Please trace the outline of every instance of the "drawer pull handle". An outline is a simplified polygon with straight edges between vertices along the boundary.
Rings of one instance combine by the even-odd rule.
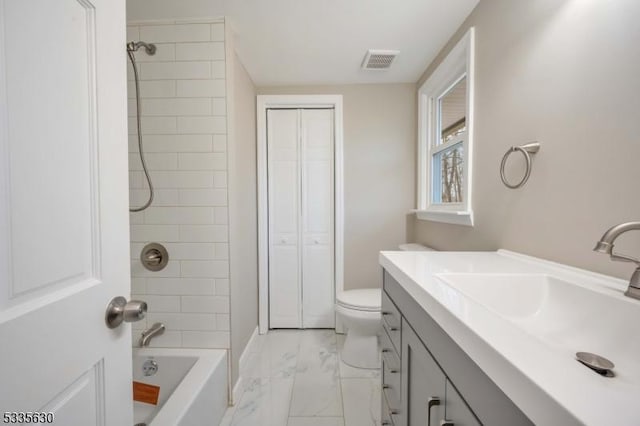
[[[397,327],[390,327],[392,326],[389,327],[390,331],[398,331],[399,328]]]
[[[431,426],[431,411],[432,407],[441,405],[441,401],[439,397],[434,396],[429,398],[427,402],[428,406],[427,426]]]
[[[387,353],[391,352],[391,349],[387,348],[384,348],[380,351],[383,353]]]
[[[399,410],[395,409],[390,409],[389,412],[391,415],[397,415],[399,414]]]
[[[447,420],[443,419],[440,424],[440,426],[454,426],[454,422],[450,420]]]
[[[382,426],[390,426],[393,424],[390,422],[385,420],[385,421],[382,422]]]
[[[399,372],[399,370],[394,368],[393,368],[389,369],[390,374],[391,373],[395,373],[394,374]]]
[[[382,314],[383,316],[392,315],[393,317],[393,313],[391,312],[383,311]]]
[[[390,389],[392,388],[391,385],[385,384],[383,384],[382,387],[384,389]]]

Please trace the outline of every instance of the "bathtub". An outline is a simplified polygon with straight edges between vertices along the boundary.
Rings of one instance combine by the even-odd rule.
[[[227,359],[226,350],[143,348],[133,348],[133,380],[160,387],[157,406],[134,401],[134,425],[163,426],[218,426],[228,405],[227,386]],[[157,366],[157,373],[146,377],[143,368],[146,361],[154,361]],[[147,362],[147,368],[153,370],[153,362]]]

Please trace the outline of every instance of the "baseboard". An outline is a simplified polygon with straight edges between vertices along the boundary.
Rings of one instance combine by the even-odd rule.
[[[257,336],[259,335],[259,330],[257,326],[253,332],[239,359],[238,363],[238,367],[239,375],[237,380],[233,388],[231,398],[231,405],[235,405],[240,399],[242,395],[244,390],[242,372],[246,370],[248,360],[247,359],[249,354],[257,351],[256,346],[258,342]]]
[[[234,387],[233,388],[231,396],[230,405],[234,405],[238,403],[239,402],[244,390],[243,381],[243,377],[239,376]]]

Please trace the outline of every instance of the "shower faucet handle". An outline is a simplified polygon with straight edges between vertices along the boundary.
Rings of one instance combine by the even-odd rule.
[[[150,252],[145,253],[145,263],[156,265],[159,264],[162,260],[162,255],[159,250],[155,249],[152,249],[148,251]]]
[[[159,271],[166,267],[168,263],[169,259],[169,255],[167,249],[162,245],[158,243],[148,243],[142,250],[140,256],[140,260],[143,266],[147,269],[154,272]]]

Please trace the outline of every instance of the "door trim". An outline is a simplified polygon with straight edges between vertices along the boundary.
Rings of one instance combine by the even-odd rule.
[[[257,95],[257,161],[258,215],[258,269],[259,309],[258,322],[260,335],[265,333],[269,330],[268,277],[268,218],[267,165],[267,123],[266,119],[267,109],[280,108],[334,108],[334,169],[335,235],[334,239],[335,271],[335,293],[344,290],[344,211],[343,160],[343,95]]]

